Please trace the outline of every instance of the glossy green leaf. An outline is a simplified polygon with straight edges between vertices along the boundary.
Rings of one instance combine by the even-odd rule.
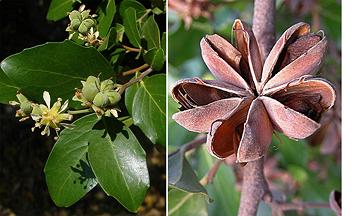
[[[29,97],[30,100],[43,101],[42,96],[44,90],[48,91],[53,98],[60,97],[64,99],[71,99],[74,94],[74,88],[81,87],[80,81],[85,79],[91,75],[96,76],[100,74],[102,78],[108,78],[114,75],[112,67],[104,57],[94,48],[87,48],[80,46],[69,40],[62,42],[52,42],[30,48],[7,58],[1,62],[1,67],[5,74],[12,80],[15,85],[20,88],[22,93]],[[69,105],[72,106],[72,100]]]
[[[99,183],[103,189],[108,195],[112,196],[122,204],[127,209],[132,212],[136,212],[143,201],[149,185],[149,177],[146,162],[145,152],[130,129],[119,121],[113,118],[103,118],[93,129],[101,132],[101,136],[92,136],[89,146],[89,160],[95,174]]]
[[[221,164],[213,180],[213,183],[205,186],[206,190],[213,201],[209,205],[209,216],[226,215],[237,215],[238,207],[239,207],[240,195],[236,188],[236,180],[233,169],[225,164]],[[198,160],[198,172],[199,176],[207,175],[206,174],[214,164],[216,159],[208,153],[206,147],[203,147],[198,150],[196,157]]]
[[[97,20],[98,20],[98,30],[101,37],[102,37],[106,36],[111,26],[116,10],[115,0],[105,0],[107,1],[103,1],[99,8],[97,12],[98,16],[99,16]]]
[[[46,181],[51,198],[57,206],[67,207],[73,204],[85,195],[89,191],[96,186],[97,182],[88,161],[87,155],[88,149],[88,145],[92,132],[92,127],[99,121],[94,113],[81,118],[74,122],[72,128],[65,129],[61,132],[58,140],[55,144],[49,156],[44,169]]]
[[[116,43],[117,39],[117,32],[115,27],[112,27],[109,32],[108,34],[105,38],[103,43],[99,46],[97,50],[99,51],[103,51],[104,50],[109,49]]]
[[[16,95],[18,88],[13,82],[13,81],[8,78],[2,70],[0,67],[0,103],[9,104],[7,103],[11,100],[17,100],[16,97]]]
[[[168,210],[169,208],[168,215],[171,216],[206,216],[208,215],[207,210],[207,205],[205,197],[203,195],[196,193],[189,193],[176,189],[171,189],[168,194],[169,199]]]
[[[163,74],[158,74],[150,77],[147,77],[141,81],[138,85],[134,85],[127,89],[131,94],[127,93],[125,97],[133,97],[131,105],[131,98],[127,98],[126,101],[128,101],[126,105],[128,110],[131,110],[133,121],[134,119],[134,124],[138,126],[151,141],[155,144],[157,143],[166,146],[166,95],[165,97],[166,89],[165,90],[166,82],[166,76]],[[135,90],[133,88],[137,88],[135,95],[133,93]]]
[[[125,29],[125,33],[129,40],[132,45],[138,48],[142,47],[141,46],[140,39],[140,34],[136,20],[137,20],[136,14],[136,10],[134,8],[130,7],[126,9],[123,18],[123,22]]]
[[[181,189],[181,190],[193,193],[200,193],[204,195],[208,195],[204,187],[200,184],[198,179],[192,168],[189,163],[184,156],[184,150],[185,149],[181,148],[170,156],[169,157],[168,162],[169,178],[168,176],[169,181],[169,185],[174,188]]]
[[[161,47],[165,52],[166,50],[166,32],[163,32],[161,39]]]
[[[161,48],[152,48],[152,49],[146,52],[144,56],[144,58],[145,62],[151,66],[154,70],[161,70],[164,65],[165,59],[165,54],[163,49]]]
[[[48,20],[57,21],[67,16],[67,13],[72,11],[73,9],[73,5],[76,0],[52,0],[49,7],[47,14],[47,17],[46,17]]]
[[[154,14],[147,19],[142,27],[142,36],[147,42],[147,50],[149,50],[155,47],[158,48],[160,48],[160,31],[158,26],[154,18]]]
[[[137,12],[138,13],[142,13],[147,10],[141,3],[135,0],[125,0],[121,2],[119,10],[120,11],[120,15],[124,17],[125,15],[126,8],[127,9],[131,7],[134,8]]]

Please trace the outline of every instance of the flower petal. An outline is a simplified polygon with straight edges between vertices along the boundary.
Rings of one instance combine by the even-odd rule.
[[[43,98],[46,104],[49,109],[51,108],[51,98],[49,92],[45,91],[43,93]]]
[[[221,58],[217,52],[212,48],[208,41],[204,38],[203,38],[200,43],[202,54],[203,59],[205,63],[211,72],[217,79],[234,85],[244,89],[249,89],[249,87],[245,80],[241,77],[239,73],[235,72],[237,71],[231,67],[225,60]]]
[[[283,133],[287,136],[294,139],[303,139],[313,134],[321,125],[306,116],[282,104],[278,101],[274,99],[264,96],[259,97],[263,103],[272,122],[274,129],[275,129]]]
[[[263,156],[266,152],[271,142],[273,129],[272,125],[264,105],[261,100],[257,99],[252,102],[249,110],[242,135],[239,147],[237,151],[237,161],[242,163],[251,161],[256,160]]]
[[[236,46],[241,53],[243,58],[246,59],[246,62],[249,67],[249,70],[251,78],[251,82],[255,84],[256,88],[258,88],[260,79],[261,77],[263,61],[260,52],[257,41],[252,30],[248,27],[245,23],[238,19],[236,19],[233,25],[233,30],[235,38]],[[242,70],[245,67],[241,67]]]
[[[218,100],[233,97],[243,97],[251,94],[246,91],[230,84],[226,84],[219,81],[214,80],[210,81],[204,81],[200,79],[196,78],[194,79],[185,79],[178,81],[175,85],[172,90],[172,95],[175,100],[179,102],[182,106],[182,110],[186,109],[190,109],[197,106],[202,106]]]
[[[207,136],[207,142],[210,153],[219,159],[223,159],[235,153],[238,147],[240,140],[240,135],[242,132],[244,124],[250,104],[253,99],[245,99],[230,113],[222,119],[218,119],[212,123],[210,131]]]
[[[310,31],[310,26],[305,23],[301,22],[292,26],[286,30],[278,40],[270,52],[268,56],[265,61],[264,65],[261,79],[261,83],[264,85],[271,76],[274,68],[279,58],[279,57],[287,43],[291,38],[295,38],[309,33]]]
[[[232,112],[244,99],[238,98],[232,98],[215,101],[209,104],[184,111],[173,114],[173,119],[179,124],[185,128],[190,131],[199,132],[209,132],[211,128],[212,123],[218,119],[222,119],[225,116]]]
[[[285,85],[279,86],[278,90],[271,92],[270,90],[267,95],[269,95],[273,98],[277,100],[281,103],[290,108],[305,115],[315,121],[319,121],[320,118],[324,112],[331,108],[334,104],[336,95],[334,89],[325,79],[304,77],[296,80]]]

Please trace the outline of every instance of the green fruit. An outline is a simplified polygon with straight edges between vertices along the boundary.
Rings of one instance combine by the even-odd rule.
[[[118,92],[114,91],[110,91],[105,93],[108,97],[111,105],[115,105],[120,101],[121,97],[121,96]]]
[[[90,10],[85,10],[81,12],[81,16],[83,20],[90,17]]]
[[[23,112],[24,113],[27,115],[31,113],[32,112],[32,108],[31,104],[33,104],[29,101],[25,102],[24,102],[20,104],[20,108]]]
[[[90,19],[86,19],[81,22],[89,29],[92,27],[94,27],[95,23],[95,21],[93,19],[89,18]]]
[[[84,35],[88,33],[89,29],[84,23],[81,23],[78,29],[79,33],[83,34]]]
[[[107,106],[109,103],[110,102],[108,96],[105,94],[101,92],[97,93],[93,101],[93,103],[95,106],[103,108]]]
[[[75,11],[70,12],[69,17],[69,18],[71,21],[76,19],[80,21],[82,20],[82,17],[79,11],[73,10]]]
[[[97,93],[99,93],[99,79],[93,76],[89,76],[86,81],[86,82],[83,83],[83,87],[82,92],[83,95],[87,101],[93,101]]]
[[[114,89],[114,82],[112,80],[108,79],[109,80],[105,80],[101,82],[100,89],[102,91],[109,91]]]
[[[79,27],[81,23],[81,20],[77,19],[73,19],[72,21],[71,19],[70,27],[75,30],[77,30]]]

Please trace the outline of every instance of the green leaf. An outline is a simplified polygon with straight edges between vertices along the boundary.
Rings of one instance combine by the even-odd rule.
[[[106,0],[108,1],[103,1],[100,5],[98,10],[97,13],[99,16],[97,20],[98,20],[98,30],[101,37],[102,37],[106,36],[109,30],[113,20],[116,10],[115,0]]]
[[[132,45],[138,48],[142,47],[141,46],[140,39],[140,34],[136,20],[137,20],[136,14],[136,10],[134,8],[130,7],[128,8],[127,8],[124,14],[124,18],[123,22],[125,29],[125,33],[129,40]]]
[[[93,128],[99,131],[94,133],[99,134],[100,131],[100,136],[92,136],[89,146],[89,160],[95,174],[99,183],[103,189],[108,195],[112,196],[122,204],[127,209],[132,212],[136,212],[143,201],[148,188],[149,188],[149,177],[146,162],[145,152],[130,129],[119,121],[113,118],[104,118]]]
[[[92,128],[98,120],[95,114],[91,114],[78,119],[73,124],[73,128],[64,129],[60,134],[58,141],[55,144],[45,165],[44,171],[49,192],[52,199],[58,207],[67,207],[73,204],[85,195],[89,191],[96,186],[97,182],[88,162],[87,158],[88,144],[91,138]]]
[[[80,81],[85,80],[89,75],[98,76],[101,72],[101,78],[108,78],[114,75],[113,69],[106,59],[94,48],[87,48],[80,46],[69,40],[62,42],[52,42],[30,48],[7,58],[1,62],[1,68],[7,76],[21,91],[25,95],[31,100],[42,101],[43,91],[48,91],[53,98],[59,97],[65,99],[71,99],[74,94],[74,88],[81,87]],[[75,103],[71,101],[69,106],[73,106]]]
[[[176,189],[171,189],[168,194],[169,202],[168,206],[169,210],[168,215],[171,216],[184,216],[182,215],[191,216],[206,216],[208,215],[207,210],[207,205],[205,197],[203,195],[195,193],[187,193],[183,191]]]
[[[134,122],[154,144],[158,143],[165,146],[166,144],[166,99],[165,95],[166,91],[165,87],[166,85],[166,78],[165,74],[158,74],[143,79],[140,84],[134,85],[127,89],[126,98],[128,98],[124,100],[128,101],[126,105],[128,110],[132,110],[131,111]],[[137,89],[134,96],[134,88]],[[132,100],[132,104],[128,103]],[[127,97],[132,97],[132,99]]]
[[[164,64],[165,60],[165,56],[164,52],[162,48],[152,48],[152,49],[146,52],[144,56],[144,59],[146,63],[150,65],[153,69],[158,71],[161,70]]]
[[[117,39],[117,32],[115,27],[112,27],[109,32],[108,34],[104,40],[104,41],[97,49],[98,51],[102,51],[108,49],[109,49],[116,43]]]
[[[0,103],[8,104],[10,100],[17,100],[16,98],[16,94],[18,90],[18,89],[17,85],[16,87],[12,80],[9,79],[2,70],[0,67]]]
[[[166,48],[166,32],[163,32],[161,40],[161,47],[165,52]]]
[[[73,5],[76,0],[52,0],[47,13],[47,19],[53,21],[57,21],[67,16],[67,13],[73,10]]]
[[[207,192],[204,187],[200,184],[198,179],[192,168],[189,163],[184,156],[184,150],[185,149],[181,148],[170,156],[169,157],[168,161],[169,171],[169,178],[168,176],[170,186],[176,188],[181,189],[181,190],[193,193],[200,193],[207,196]]]
[[[147,50],[149,50],[155,47],[158,48],[160,48],[160,31],[158,26],[154,18],[154,14],[147,19],[142,27],[142,36],[147,42]]]
[[[125,0],[121,2],[119,10],[120,11],[120,15],[124,17],[125,16],[125,12],[129,7],[134,8],[137,12],[138,13],[142,13],[146,11],[146,8],[139,2],[135,0]]]

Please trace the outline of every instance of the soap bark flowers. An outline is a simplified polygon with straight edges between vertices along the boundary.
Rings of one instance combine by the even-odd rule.
[[[187,130],[201,133],[206,132],[209,152],[219,159],[223,159],[235,153],[238,162],[247,162],[256,160],[263,156],[271,142],[273,130],[278,131],[293,139],[303,139],[314,133],[320,126],[319,122],[322,114],[333,106],[335,99],[335,90],[327,80],[313,76],[319,69],[325,53],[327,41],[323,32],[311,33],[309,24],[303,23],[297,23],[286,30],[276,43],[266,59],[262,59],[256,38],[248,25],[240,20],[235,20],[233,27],[233,34],[235,38],[235,47],[219,35],[208,35],[201,40],[200,44],[203,60],[215,78],[215,80],[202,80],[198,78],[179,80],[172,89],[172,96],[180,105],[180,112],[174,114],[173,119]]]

